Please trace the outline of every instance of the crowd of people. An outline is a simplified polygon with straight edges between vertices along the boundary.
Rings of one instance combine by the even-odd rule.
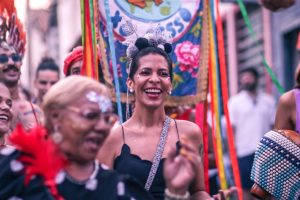
[[[198,149],[202,146],[201,132],[198,126],[189,121],[171,120],[164,112],[164,102],[172,87],[172,68],[169,54],[172,50],[170,43],[163,44],[168,50],[149,44],[146,38],[138,38],[147,41],[147,45],[140,49],[132,59],[128,87],[134,91],[135,101],[135,110],[133,116],[125,123],[112,131],[112,127],[118,119],[114,113],[108,90],[104,85],[90,78],[78,75],[81,71],[83,52],[82,47],[77,47],[66,58],[64,64],[64,72],[67,77],[60,81],[59,68],[51,58],[44,58],[38,66],[34,83],[37,90],[36,98],[21,98],[21,91],[19,86],[20,70],[22,63],[22,56],[9,38],[3,37],[1,41],[0,52],[2,57],[1,66],[1,106],[0,195],[0,199],[179,199],[208,199],[212,198],[205,192],[203,180],[203,167]],[[147,141],[151,141],[148,151],[140,151]],[[224,199],[229,190],[214,197]],[[113,146],[109,146],[113,140],[118,140]],[[9,19],[3,18],[4,23],[10,23]],[[131,173],[133,169],[140,173]]]
[[[163,38],[163,34],[155,37],[149,33],[130,44],[127,53],[129,69],[127,84],[128,90],[134,97],[134,109],[129,119],[120,125],[114,110],[109,90],[105,85],[90,78],[80,75],[83,61],[83,46],[76,47],[65,59],[63,69],[65,77],[60,80],[60,68],[52,58],[43,58],[37,68],[34,83],[38,94],[33,98],[29,92],[24,96],[19,84],[24,49],[18,48],[22,43],[21,28],[12,35],[7,28],[12,27],[9,18],[1,15],[1,19],[0,54],[0,199],[10,200],[29,199],[35,200],[92,199],[129,199],[183,200],[196,199],[225,199],[237,192],[235,188],[220,191],[211,197],[206,191],[204,182],[203,149],[202,133],[198,125],[189,120],[171,118],[169,111],[164,104],[167,98],[172,92],[172,82],[173,78],[172,63],[169,54],[173,51],[171,43]],[[235,136],[236,147],[241,176],[244,199],[251,199],[250,190],[255,180],[250,176],[253,162],[259,158],[255,153],[256,147],[265,133],[271,130],[293,130],[300,133],[300,94],[299,90],[300,80],[300,63],[295,74],[296,87],[280,97],[277,109],[275,99],[269,95],[258,90],[258,82],[260,75],[256,68],[243,69],[240,73],[241,91],[230,99],[228,107]],[[294,194],[300,196],[299,191]]]

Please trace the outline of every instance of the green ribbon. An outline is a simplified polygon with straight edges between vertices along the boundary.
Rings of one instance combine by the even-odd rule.
[[[89,0],[90,17],[91,24],[92,34],[92,42],[93,50],[95,53],[96,47],[96,42],[95,27],[94,11],[94,2],[93,0]]]
[[[249,17],[247,11],[243,2],[243,0],[237,0],[238,3],[243,17],[247,27],[254,41],[257,41],[257,38],[252,26],[250,22]],[[276,76],[276,75],[270,67],[267,62],[263,54],[261,54],[262,58],[262,62],[264,67],[266,68],[267,72],[270,76],[272,81],[275,85],[278,91],[282,94],[284,93],[284,89],[283,88],[279,82]]]
[[[84,46],[85,31],[84,20],[85,22],[84,17],[85,13],[84,15],[85,10],[84,5],[84,0],[82,0],[80,1],[81,9],[81,21],[82,35],[82,46]]]

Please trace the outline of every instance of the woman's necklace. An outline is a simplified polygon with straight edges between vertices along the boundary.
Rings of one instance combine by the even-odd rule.
[[[94,169],[92,173],[87,180],[81,181],[79,181],[75,179],[69,174],[66,171],[65,174],[66,179],[75,184],[80,185],[85,185],[85,188],[89,190],[95,190],[97,188],[98,182],[96,178],[97,175],[99,171],[99,164],[97,160],[95,160],[94,163]]]

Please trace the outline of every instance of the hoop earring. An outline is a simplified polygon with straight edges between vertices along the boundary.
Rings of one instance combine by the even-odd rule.
[[[52,139],[54,142],[54,143],[58,144],[62,142],[63,138],[63,136],[58,130],[58,126],[56,126],[58,125],[54,126],[54,133],[52,135]]]

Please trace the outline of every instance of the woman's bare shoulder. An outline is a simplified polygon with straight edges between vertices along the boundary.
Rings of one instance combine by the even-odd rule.
[[[189,138],[193,140],[201,142],[202,140],[202,134],[201,130],[199,126],[193,122],[185,120],[176,120],[177,125],[178,129],[179,135],[184,135]]]
[[[295,99],[294,92],[295,91],[291,90],[285,93],[279,98],[279,103],[277,103],[281,106],[283,106],[283,107],[288,109],[289,108],[293,108],[295,105]]]
[[[277,129],[294,129],[295,124],[296,108],[296,103],[295,99],[294,92],[295,91],[291,90],[282,95],[279,100],[276,113],[275,120],[274,128]]]
[[[121,142],[123,142],[123,138],[122,125],[120,124],[115,124],[110,131],[110,133],[107,138],[105,142],[105,144],[108,143],[112,143],[117,144]]]
[[[113,167],[115,157],[117,156],[120,151],[121,147],[123,143],[122,134],[122,130],[121,125],[116,125],[111,129],[110,133],[103,144],[99,150],[97,157],[97,158],[100,162],[106,165],[111,168]]]

